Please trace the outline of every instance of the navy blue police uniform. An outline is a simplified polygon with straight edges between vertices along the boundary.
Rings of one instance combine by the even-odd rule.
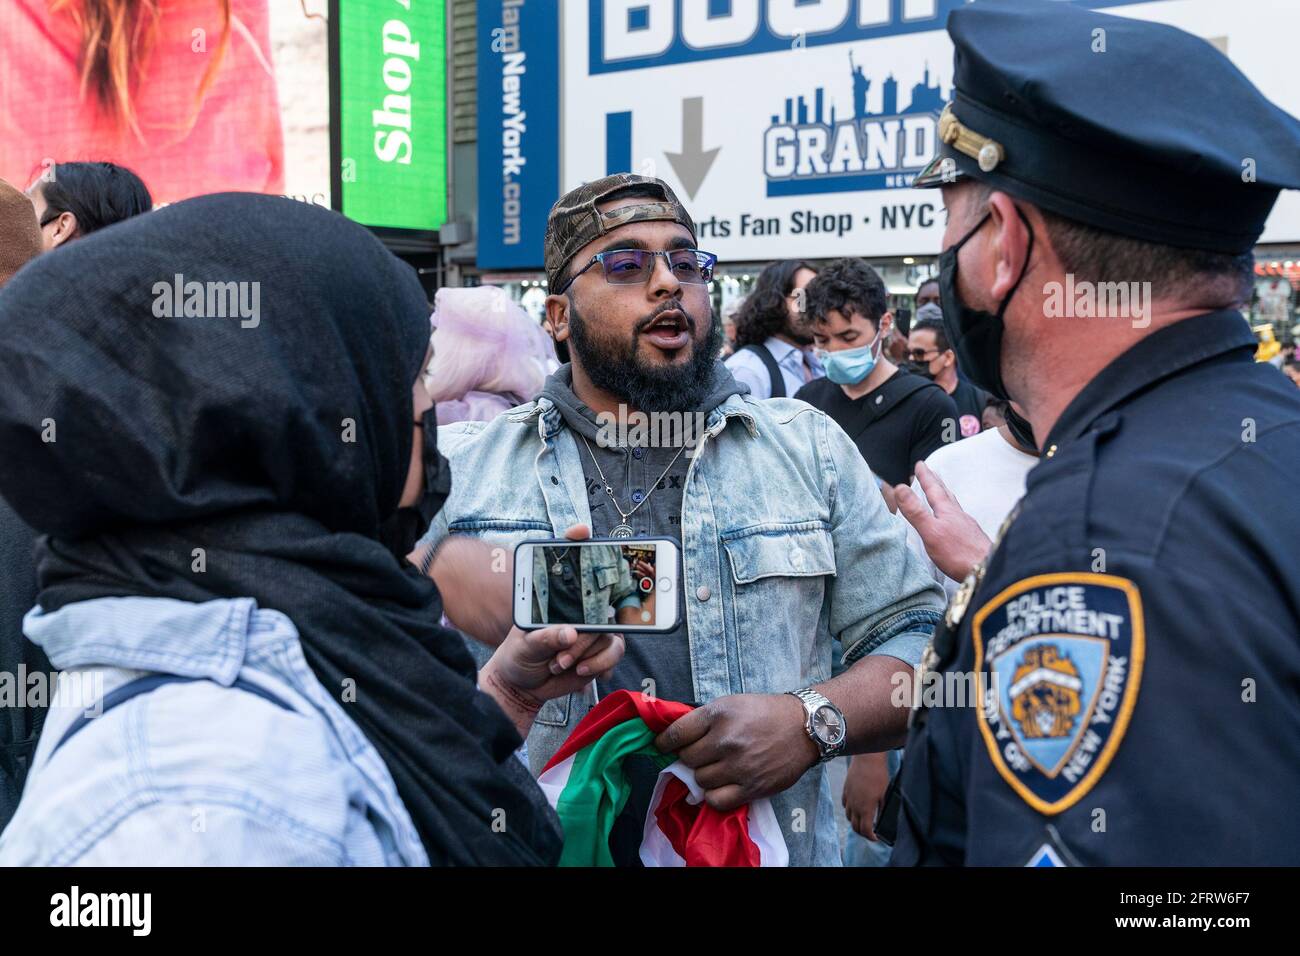
[[[1040,443],[1043,454],[987,561],[964,581],[926,655],[900,780],[895,864],[1011,865],[1300,864],[1300,506],[1300,393],[1274,367],[1254,363],[1255,337],[1242,315],[1229,309],[1193,316],[1149,334],[1103,369],[1076,395]],[[947,24],[955,46],[955,98],[941,122],[942,149],[916,184],[929,187],[972,177],[1059,215],[1140,240],[1232,256],[1248,255],[1281,188],[1300,188],[1300,123],[1267,101],[1215,48],[1174,28],[1060,4],[1007,0],[955,10]],[[969,342],[991,334],[996,387],[1001,314],[966,329],[944,304],[951,335]]]

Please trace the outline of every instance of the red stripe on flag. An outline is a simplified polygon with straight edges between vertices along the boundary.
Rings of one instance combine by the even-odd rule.
[[[761,856],[758,846],[750,839],[748,825],[748,804],[727,813],[716,811],[706,803],[692,805],[688,800],[690,791],[680,779],[674,777],[667,782],[660,803],[654,810],[659,828],[688,867],[760,867]]]
[[[691,710],[690,705],[648,697],[644,694],[627,690],[618,690],[603,698],[574,729],[563,745],[543,768],[543,774],[581,749],[593,743],[618,724],[640,717],[653,732],[660,733],[676,720]]]

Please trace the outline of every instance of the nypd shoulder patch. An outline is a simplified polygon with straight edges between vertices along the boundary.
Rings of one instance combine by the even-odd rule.
[[[1038,575],[1011,585],[979,609],[971,624],[980,699],[976,717],[993,765],[1015,792],[1039,813],[1059,814],[1079,801],[1101,778],[1121,743],[1136,702],[1144,659],[1145,644],[1140,593],[1133,581],[1112,575],[1080,572]]]

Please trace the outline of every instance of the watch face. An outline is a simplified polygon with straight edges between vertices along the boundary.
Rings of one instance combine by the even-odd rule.
[[[817,737],[824,743],[830,745],[838,743],[844,735],[844,727],[841,715],[832,707],[823,705],[814,712],[812,720],[812,728]]]

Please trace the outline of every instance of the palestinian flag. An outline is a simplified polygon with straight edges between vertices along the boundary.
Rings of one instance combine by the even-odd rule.
[[[646,866],[787,866],[788,854],[771,802],[764,799],[723,814],[706,805],[692,770],[654,747],[652,739],[692,708],[684,704],[651,698],[622,689],[607,696],[588,713],[544,769],[538,781],[563,823],[565,837],[560,866],[613,866],[608,844],[613,823],[627,802],[631,788],[622,771],[623,760],[632,755],[647,755],[662,765],[645,823],[640,858]]]

